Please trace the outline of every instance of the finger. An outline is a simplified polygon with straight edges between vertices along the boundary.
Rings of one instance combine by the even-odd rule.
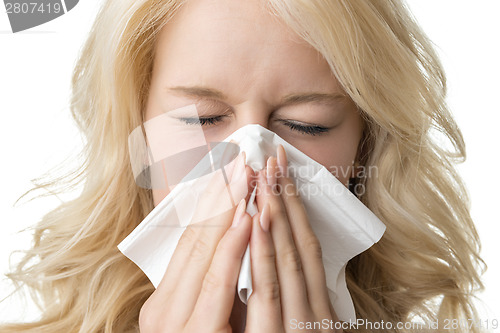
[[[206,232],[213,232],[213,230],[209,228],[202,228],[203,222],[196,225],[190,224],[183,233],[177,245],[173,255],[170,261],[165,275],[157,289],[162,289],[166,285],[170,285],[170,281],[177,281],[181,271],[191,254],[194,245],[199,238],[206,239]],[[216,200],[224,192],[226,188],[222,173],[220,171],[213,174],[203,194],[200,198],[200,202],[196,208],[197,211],[201,211],[194,213],[199,215],[207,213],[208,207],[216,204]],[[224,225],[229,223],[229,221],[222,221]],[[205,225],[210,224],[205,221]]]
[[[179,316],[185,319],[189,318],[198,297],[203,279],[208,269],[217,245],[233,219],[235,208],[234,208],[214,217],[187,227],[183,233],[180,239],[169,264],[165,275],[158,287],[158,292],[164,300],[169,299],[169,304],[184,304],[181,308],[175,310],[179,312]],[[211,207],[215,207],[217,200],[225,189],[225,182],[221,181],[221,176],[220,174],[213,177],[204,195],[201,199],[202,203],[197,208],[197,214],[203,214],[209,211]],[[244,173],[246,168],[241,168]],[[236,177],[233,173],[232,177]]]
[[[169,285],[173,281],[178,281],[181,271],[185,268],[185,264],[192,254],[194,246],[198,240],[207,238],[206,232],[215,232],[207,226],[210,225],[212,220],[206,220],[194,226],[189,224],[180,239],[168,266],[166,274],[159,287],[163,285]],[[228,171],[226,177],[220,172],[213,175],[204,192],[203,197],[200,198],[201,202],[196,208],[197,212],[195,214],[201,215],[205,214],[217,205],[217,201],[228,188],[226,184],[226,178],[230,183],[234,179],[239,179],[248,174],[252,178],[251,170],[244,169],[245,157],[244,152],[235,159],[235,163]],[[227,227],[232,217],[232,215],[225,218],[213,219],[219,227],[222,225]],[[224,231],[218,231],[219,239]],[[236,207],[232,207],[231,210],[234,213]],[[203,245],[198,246],[203,247]]]
[[[270,212],[269,205],[266,205],[262,212],[255,215],[252,222],[252,232],[250,240],[252,283],[253,291],[248,301],[247,308],[247,331],[252,332],[279,332],[282,328],[282,323],[280,297],[280,288],[275,263],[275,250],[269,230],[270,218],[269,214]]]
[[[281,295],[281,307],[285,318],[292,317],[300,313],[305,313],[308,308],[308,301],[306,287],[302,271],[302,266],[300,257],[294,243],[284,205],[279,195],[273,194],[270,187],[267,183],[264,172],[260,172],[258,176],[258,195],[257,200],[260,211],[267,202],[270,206],[270,210],[271,224],[270,228],[276,254],[276,266]],[[275,166],[275,158],[270,158],[270,164]]]
[[[208,184],[200,178],[200,183],[196,183],[196,186],[204,186],[203,195],[196,208],[190,224],[202,222],[206,225],[211,224],[206,220],[209,219],[213,222],[217,222],[218,219],[210,219],[216,217],[235,207],[242,198],[245,198],[248,192],[248,180],[249,176],[245,164],[245,153],[243,152],[233,161],[226,172],[226,168],[221,168],[215,171]]]
[[[299,254],[303,269],[303,274],[305,281],[309,302],[315,314],[324,316],[330,313],[329,308],[329,299],[325,273],[322,258],[321,246],[310,225],[305,208],[294,184],[290,178],[286,177],[287,172],[283,172],[284,176],[278,178],[278,185],[282,189],[281,195],[288,218],[289,223],[295,245]],[[278,150],[279,169],[285,170],[287,162],[285,151],[281,145]]]
[[[245,213],[246,207],[245,200],[242,199],[235,214],[232,227],[228,229],[218,245],[208,271],[204,278],[200,294],[195,306],[192,318],[193,322],[204,324],[203,331],[215,332],[220,331],[228,324],[234,300],[236,287],[242,259],[250,237],[251,227],[251,217]]]

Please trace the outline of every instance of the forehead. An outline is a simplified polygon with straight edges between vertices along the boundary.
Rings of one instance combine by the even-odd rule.
[[[326,61],[314,48],[302,39],[276,17],[270,14],[261,1],[257,0],[191,0],[186,2],[161,32],[158,39],[155,58],[155,71],[163,76],[165,80],[175,79],[183,84],[208,84],[229,88],[227,83],[228,79],[238,78],[238,85],[250,89],[257,84],[271,85],[290,90],[309,85],[311,90],[339,90]]]
[[[247,42],[259,43],[263,42],[280,43],[284,42],[284,36],[289,42],[296,43],[303,43],[302,39],[289,31],[289,30],[278,18],[274,16],[266,9],[264,1],[258,0],[188,0],[178,11],[172,20],[168,23],[167,28],[170,32],[177,35],[185,33],[192,33],[195,29],[198,34],[189,36],[197,40],[204,40],[208,42],[220,42],[225,43],[238,42],[242,41],[242,37]]]

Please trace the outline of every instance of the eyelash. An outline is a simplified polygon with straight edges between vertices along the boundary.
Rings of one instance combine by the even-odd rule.
[[[329,128],[324,127],[316,125],[311,125],[307,126],[284,120],[280,121],[292,130],[308,135],[314,136],[323,134],[329,131]],[[221,116],[208,117],[192,118],[188,117],[184,118],[179,119],[189,125],[194,125],[209,126],[214,125],[221,121],[225,116],[221,115]]]
[[[179,119],[189,125],[199,125],[204,126],[209,125],[213,125],[221,121],[225,116],[220,115],[222,116],[206,117],[193,118],[189,117],[185,118],[181,118]]]
[[[329,131],[329,129],[328,128],[316,125],[310,125],[306,126],[291,122],[283,121],[283,124],[287,126],[292,130],[300,132],[304,134],[312,135],[313,136],[320,135]]]

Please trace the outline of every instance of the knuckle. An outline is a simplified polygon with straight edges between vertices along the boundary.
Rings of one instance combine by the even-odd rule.
[[[287,216],[287,211],[285,205],[281,202],[276,199],[275,199],[272,205],[271,210],[272,208],[273,215],[278,214],[276,215]]]
[[[209,270],[205,276],[202,286],[202,291],[206,293],[210,294],[221,288],[225,288],[229,289],[230,287],[228,282],[223,279],[222,279],[216,275],[213,271]]]
[[[290,198],[299,198],[299,194],[297,189],[294,185],[294,184],[290,182],[283,185],[283,194],[289,197]]]
[[[269,202],[271,211],[271,216],[287,216],[287,213],[286,208],[281,199],[279,196],[272,195],[268,197]]]
[[[289,270],[295,272],[299,272],[302,270],[302,266],[300,257],[298,251],[294,248],[293,248],[282,251],[279,257],[280,261],[282,261],[285,266]]]
[[[188,226],[184,231],[179,241],[178,246],[184,248],[191,248],[192,244],[196,243],[196,242],[198,238],[198,231],[194,228],[192,226]]]
[[[260,258],[261,256],[261,260],[265,262],[270,262],[274,264],[276,260],[276,254],[274,248],[274,246],[269,246],[271,247],[265,248],[260,250],[259,255]]]
[[[265,283],[262,288],[260,293],[259,293],[263,300],[267,302],[272,302],[276,301],[280,299],[280,289],[278,281],[275,279],[271,279],[270,281]]]
[[[206,240],[202,239],[203,238],[198,238],[194,243],[192,246],[191,256],[189,257],[195,261],[204,261],[208,258],[209,258],[211,252],[212,252],[209,245]]]
[[[322,260],[322,250],[321,245],[319,241],[315,236],[311,236],[304,241],[304,247],[306,251],[312,255],[314,259],[317,259]]]
[[[208,257],[211,252],[211,249],[207,240],[202,237],[201,236],[198,230],[196,230],[196,227],[188,226],[183,233],[181,239],[179,240],[178,247],[179,247],[186,251],[189,251],[190,259],[197,261],[204,261]]]

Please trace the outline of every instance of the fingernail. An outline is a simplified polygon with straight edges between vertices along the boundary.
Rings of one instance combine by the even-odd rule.
[[[280,170],[281,176],[287,177],[287,160],[286,153],[283,146],[281,145],[279,145],[277,149],[277,162],[279,170]]]
[[[275,172],[276,162],[276,158],[275,158],[271,156],[271,157],[268,158],[267,163],[266,174],[267,180],[267,184],[271,186],[273,189],[276,184],[276,176]]]
[[[245,213],[246,207],[246,202],[244,198],[239,202],[239,203],[235,212],[231,228],[236,228],[240,223],[243,219]]]
[[[261,227],[264,231],[268,231],[269,230],[270,222],[270,211],[269,213],[270,208],[268,203],[267,202],[264,206],[263,210],[261,211],[260,220]]]

